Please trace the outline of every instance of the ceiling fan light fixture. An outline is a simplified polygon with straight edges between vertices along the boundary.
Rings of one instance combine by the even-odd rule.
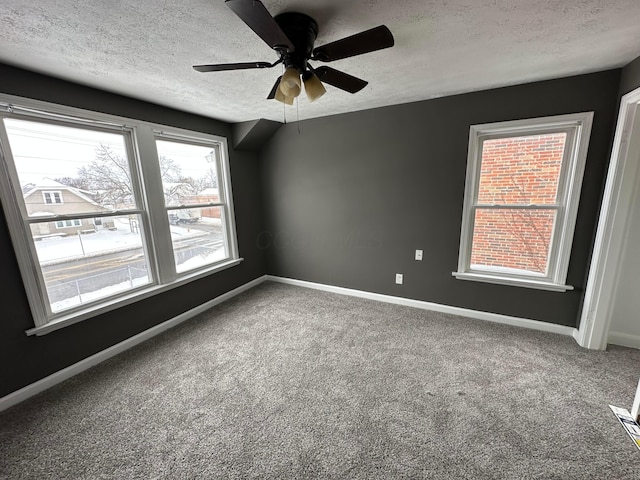
[[[279,87],[276,90],[275,95],[273,98],[278,101],[287,105],[293,105],[294,99],[294,97],[284,95]]]
[[[310,102],[312,102],[316,100],[325,94],[326,90],[322,83],[319,79],[314,73],[310,72],[306,72],[303,76],[303,80],[306,94]]]
[[[294,67],[287,67],[282,77],[279,88],[284,97],[288,97],[295,98],[300,94],[301,90],[301,85],[300,74],[298,69]]]

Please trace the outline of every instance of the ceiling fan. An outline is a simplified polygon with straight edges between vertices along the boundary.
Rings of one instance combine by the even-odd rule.
[[[282,63],[286,70],[276,81],[267,98],[291,105],[296,97],[300,94],[303,82],[308,99],[312,102],[326,93],[323,82],[353,94],[364,88],[368,82],[327,66],[313,67],[308,61],[329,62],[392,47],[394,43],[393,35],[387,27],[382,25],[342,39],[314,48],[314,43],[318,34],[318,26],[316,21],[308,15],[295,12],[282,13],[273,17],[259,0],[226,0],[225,2],[240,19],[246,23],[265,43],[278,53],[279,58],[275,63],[263,62],[249,62],[192,66],[198,72],[207,72],[263,68],[271,68]]]

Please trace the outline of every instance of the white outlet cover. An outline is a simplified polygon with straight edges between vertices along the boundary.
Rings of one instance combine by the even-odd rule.
[[[423,250],[416,250],[415,253],[415,260],[422,261],[423,257]]]
[[[403,282],[403,274],[398,273],[397,275],[396,273],[396,284],[402,284]]]

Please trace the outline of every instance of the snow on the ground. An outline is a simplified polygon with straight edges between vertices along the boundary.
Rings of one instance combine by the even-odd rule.
[[[118,230],[112,231],[101,228],[94,233],[79,235],[71,235],[64,237],[46,237],[34,242],[40,264],[67,259],[104,254],[141,247],[143,242],[140,233],[133,233],[130,228],[128,219],[121,218],[114,221]],[[187,227],[170,225],[172,238],[186,238],[207,235],[207,232]]]
[[[53,312],[59,312],[86,303],[103,298],[105,298],[121,292],[127,291],[132,289],[149,283],[149,278],[145,276],[113,285],[97,290],[91,292],[83,293],[79,296],[77,295],[51,304],[51,308]]]
[[[200,221],[203,223],[206,223],[212,225],[221,225],[221,223],[222,223],[220,218],[216,218],[206,217],[202,216]]]
[[[225,253],[224,246],[221,247],[213,251],[206,255],[199,255],[195,256],[176,266],[178,272],[181,273],[194,269],[209,265],[221,260],[225,259]]]

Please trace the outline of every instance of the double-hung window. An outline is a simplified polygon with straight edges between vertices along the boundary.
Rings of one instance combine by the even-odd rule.
[[[46,204],[59,204],[63,203],[62,200],[62,195],[60,191],[44,191],[42,193],[45,205]]]
[[[27,333],[42,334],[240,263],[236,240],[226,139],[220,137],[7,96],[0,96],[0,196],[36,326]]]
[[[452,275],[461,279],[560,291],[571,290],[572,286],[565,284],[589,139],[593,113],[575,114],[471,126],[458,269]]]
[[[224,189],[219,188],[220,181],[221,157],[220,146],[176,136],[157,131],[155,141],[162,171],[166,172],[162,178],[164,202],[169,222],[172,226],[172,246],[176,270],[180,273],[215,263],[228,257],[229,253],[225,225],[225,206]],[[181,172],[179,176],[168,173],[175,170]]]

